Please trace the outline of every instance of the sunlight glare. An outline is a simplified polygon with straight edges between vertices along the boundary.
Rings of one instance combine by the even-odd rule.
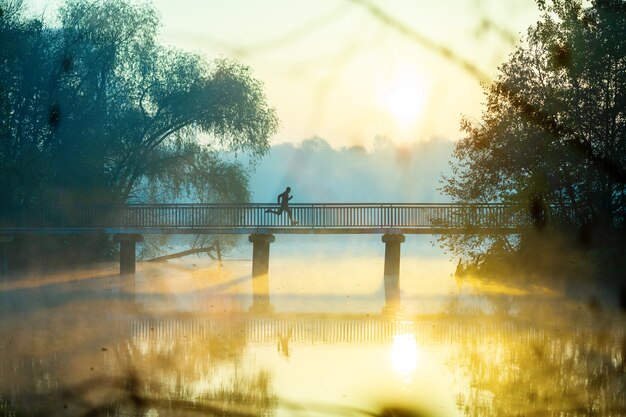
[[[400,126],[405,128],[416,123],[423,112],[426,99],[426,89],[424,83],[416,72],[406,70],[397,73],[382,93],[382,101],[386,109]]]
[[[418,353],[417,344],[414,336],[410,334],[400,334],[395,336],[394,335],[394,340],[391,355],[392,365],[395,371],[402,374],[407,374],[412,372],[416,368],[418,357]]]

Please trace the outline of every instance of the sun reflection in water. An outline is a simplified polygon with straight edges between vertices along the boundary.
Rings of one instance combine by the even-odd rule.
[[[394,336],[394,338],[391,355],[392,366],[395,371],[403,375],[407,375],[414,371],[417,365],[418,359],[418,350],[416,341],[414,335],[408,334],[399,334]]]

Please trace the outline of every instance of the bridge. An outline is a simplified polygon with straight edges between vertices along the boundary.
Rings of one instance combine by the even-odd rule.
[[[384,277],[386,306],[394,309],[399,303],[400,244],[404,242],[406,234],[441,234],[518,233],[521,227],[529,224],[528,212],[516,206],[504,204],[391,204],[387,203],[349,204],[290,204],[296,224],[291,224],[287,214],[277,215],[267,211],[278,207],[274,204],[138,204],[116,205],[62,205],[15,207],[0,207],[0,241],[1,246],[0,272],[7,273],[7,245],[15,235],[30,234],[110,234],[120,245],[120,274],[131,274],[135,272],[136,243],[143,241],[143,236],[149,234],[248,234],[253,246],[253,308],[262,311],[270,309],[268,276],[270,243],[275,242],[275,234],[381,234],[385,247]]]
[[[16,207],[0,207],[0,234],[21,234],[25,233],[48,234],[102,233],[111,234],[247,234],[258,233],[319,234],[386,233],[391,230],[395,233],[411,234],[476,233],[511,232],[528,220],[515,206],[504,204],[383,204],[290,204],[294,219],[298,220],[298,225],[290,225],[287,215],[278,216],[265,210],[278,208],[276,204],[140,204],[118,205],[67,205]]]

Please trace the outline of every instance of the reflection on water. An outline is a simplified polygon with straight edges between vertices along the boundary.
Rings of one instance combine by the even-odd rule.
[[[467,337],[455,360],[457,373],[467,378],[469,388],[458,394],[457,399],[460,408],[469,416],[491,415],[495,416],[522,415],[544,415],[601,416],[624,415],[626,411],[626,383],[625,366],[626,342],[623,328],[596,328],[576,327],[569,329],[555,329],[551,331],[530,327],[522,331],[517,330],[503,340],[489,336],[485,339],[472,336]]]
[[[392,355],[391,353],[393,367],[397,372],[409,374],[414,371],[417,364],[418,356],[418,352],[416,340],[414,335],[410,333],[399,333],[394,336],[392,348]]]
[[[384,317],[376,313],[351,314],[331,313],[279,313],[262,316],[248,314],[233,301],[233,288],[249,291],[242,279],[231,286],[215,281],[201,288],[215,288],[213,295],[193,301],[195,308],[171,309],[182,301],[175,294],[192,293],[194,278],[178,276],[168,287],[179,289],[171,294],[148,290],[136,297],[126,282],[115,275],[100,272],[91,276],[75,274],[69,279],[11,281],[0,293],[0,416],[129,416],[260,415],[345,416],[388,415],[504,416],[519,415],[615,416],[626,414],[626,340],[623,316],[598,312],[550,298],[530,305],[515,301],[515,314],[458,313],[458,307],[441,314]],[[154,288],[164,288],[164,274],[155,274]],[[379,310],[382,300],[370,310]],[[198,308],[205,301],[206,309]]]

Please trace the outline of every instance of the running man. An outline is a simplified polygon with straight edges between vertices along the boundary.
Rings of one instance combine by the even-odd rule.
[[[289,206],[289,201],[294,197],[289,195],[291,188],[287,187],[283,193],[279,194],[277,198],[277,202],[280,206],[278,210],[265,209],[265,213],[271,213],[279,215],[284,211],[288,213],[289,219],[292,225],[295,225],[299,222],[293,220],[291,208]]]

